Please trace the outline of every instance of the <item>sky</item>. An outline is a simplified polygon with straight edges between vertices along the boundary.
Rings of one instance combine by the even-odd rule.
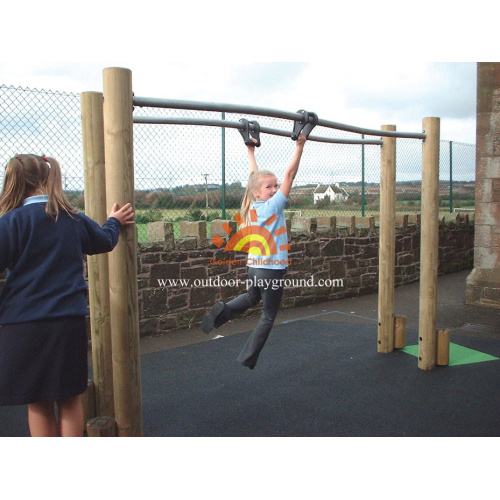
[[[379,129],[383,125],[392,124],[402,131],[421,132],[423,117],[441,117],[441,139],[475,144],[476,62],[498,59],[497,19],[490,1],[477,0],[471,5],[460,2],[425,0],[412,4],[391,0],[334,3],[322,1],[270,0],[262,5],[242,4],[229,0],[170,2],[143,0],[139,3],[122,3],[88,0],[77,9],[70,11],[62,0],[47,0],[43,2],[9,3],[2,7],[2,46],[0,50],[0,84],[67,92],[102,91],[102,69],[109,67],[123,67],[132,70],[134,95],[254,105],[289,111],[304,109],[315,112],[320,118],[356,126]]]
[[[323,119],[376,130],[387,124],[396,125],[398,131],[422,132],[422,118],[434,116],[441,118],[441,139],[475,144],[476,102],[476,62],[424,62],[410,59],[382,61],[378,59],[330,60],[303,62],[235,62],[167,61],[154,64],[144,61],[111,58],[101,62],[79,62],[63,61],[22,63],[18,61],[0,62],[0,84],[73,93],[92,91],[102,92],[102,71],[109,67],[122,67],[132,70],[133,90],[136,96],[182,99],[260,106],[292,112],[302,109],[314,112]]]

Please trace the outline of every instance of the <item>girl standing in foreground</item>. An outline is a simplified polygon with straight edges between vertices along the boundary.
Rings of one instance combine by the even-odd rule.
[[[88,377],[86,316],[88,312],[87,291],[83,273],[83,256],[110,252],[118,242],[120,227],[134,224],[134,215],[130,203],[121,208],[114,204],[108,219],[101,228],[96,222],[72,208],[63,192],[60,166],[55,159],[34,155],[16,155],[6,166],[3,190],[0,196],[0,273],[7,269],[7,277],[0,294],[0,405],[14,405],[27,404],[29,428],[32,436],[82,436],[84,427],[81,394],[86,390]],[[56,403],[59,419],[59,426],[56,417]]]
[[[285,232],[276,236],[276,246],[279,252],[270,259],[249,258],[247,264],[249,268],[248,275],[251,285],[247,288],[247,292],[227,303],[221,302],[216,303],[202,321],[202,330],[207,333],[243,313],[263,300],[262,314],[256,327],[250,336],[237,359],[241,363],[251,369],[255,367],[260,353],[266,342],[279,309],[283,293],[283,278],[286,272],[288,258],[287,235]],[[250,174],[240,213],[245,225],[250,226],[250,209],[256,210],[257,218],[257,225],[264,227],[271,233],[278,229],[286,226],[284,211],[294,179],[297,173],[306,139],[306,135],[302,134],[297,139],[295,152],[291,162],[285,172],[282,184],[278,186],[276,175],[266,170],[258,170],[254,154],[255,146],[248,146]],[[274,215],[271,225],[264,224]]]

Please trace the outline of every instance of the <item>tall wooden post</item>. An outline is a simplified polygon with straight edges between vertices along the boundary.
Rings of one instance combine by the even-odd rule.
[[[437,301],[438,263],[439,237],[439,154],[440,132],[440,118],[423,118],[423,129],[426,133],[426,137],[423,143],[422,158],[421,229],[420,285],[419,328],[419,350],[418,367],[423,370],[430,370],[436,367],[436,323]]]
[[[137,284],[137,244],[135,227],[122,229],[118,245],[109,255],[109,273],[114,392],[115,415],[118,436],[142,436],[142,413]],[[103,73],[105,160],[106,166],[106,194],[108,213],[115,202],[122,206],[128,202],[134,204],[133,134],[132,101],[133,97],[131,71],[123,68],[106,68]]]
[[[387,353],[393,351],[394,345],[394,286],[395,264],[395,194],[396,172],[396,138],[390,137],[383,137],[383,142],[381,150],[380,210],[379,260],[378,322],[378,352]],[[381,130],[395,131],[396,127],[392,125],[384,125]]]
[[[89,288],[90,322],[92,345],[92,367],[95,395],[95,403],[97,415],[114,415],[113,388],[113,367],[111,353],[111,332],[109,303],[108,254],[87,256],[87,267]],[[106,202],[106,178],[104,168],[104,144],[103,101],[102,94],[98,92],[83,92],[81,96],[82,121],[83,159],[85,186],[85,213],[102,226],[107,219]]]

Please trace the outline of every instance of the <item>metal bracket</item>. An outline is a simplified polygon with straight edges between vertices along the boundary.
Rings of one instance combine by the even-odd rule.
[[[247,146],[251,146],[260,147],[261,144],[260,139],[260,126],[257,121],[249,121],[243,118],[239,120],[243,125],[243,129],[238,129],[243,138],[244,141]],[[256,142],[253,141],[252,138],[256,139],[258,141]],[[252,130],[250,126],[252,126]]]
[[[296,141],[301,133],[305,134],[307,138],[310,133],[316,125],[318,121],[318,117],[316,113],[310,112],[303,110],[298,110],[298,113],[301,113],[303,115],[300,121],[295,121],[293,131],[291,135],[292,140]]]

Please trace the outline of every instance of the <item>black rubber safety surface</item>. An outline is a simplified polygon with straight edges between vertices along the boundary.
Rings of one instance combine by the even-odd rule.
[[[500,360],[437,368],[426,372],[418,369],[417,358],[398,350],[388,354],[377,353],[377,325],[322,321],[300,320],[275,326],[254,371],[237,363],[236,358],[250,332],[245,332],[196,344],[143,355],[141,359],[144,436],[183,436],[232,437],[305,436],[312,437],[361,436],[500,436]],[[0,436],[29,436],[25,406],[0,407]],[[500,358],[500,344],[494,340],[451,336],[453,342]],[[416,332],[409,330],[407,334],[407,344],[416,343]]]

